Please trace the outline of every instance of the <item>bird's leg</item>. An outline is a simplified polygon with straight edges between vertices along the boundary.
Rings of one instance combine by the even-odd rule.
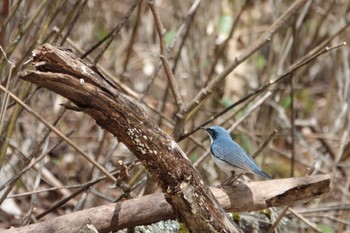
[[[231,185],[235,182],[233,181],[235,181],[243,175],[243,173],[242,173],[238,175],[234,177],[235,176],[230,176],[233,178],[229,179],[228,184]]]
[[[222,182],[220,186],[226,186],[230,184],[231,182],[229,181],[233,180],[231,179],[236,177],[232,175],[230,176],[226,179],[226,180]]]
[[[220,186],[220,187],[223,186],[232,185],[234,182],[236,180],[244,174],[242,173],[238,175],[236,177],[233,171],[231,175],[231,176],[228,177]]]

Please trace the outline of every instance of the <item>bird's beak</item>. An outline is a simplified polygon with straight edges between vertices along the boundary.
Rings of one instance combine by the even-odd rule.
[[[207,129],[205,127],[201,127],[199,128],[206,131]]]

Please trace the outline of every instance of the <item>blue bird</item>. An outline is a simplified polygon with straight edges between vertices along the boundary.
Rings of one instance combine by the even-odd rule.
[[[249,173],[256,174],[260,176],[269,179],[273,179],[257,165],[252,158],[242,147],[232,140],[230,135],[228,131],[223,128],[219,126],[211,126],[213,127],[206,128],[202,127],[209,135],[211,139],[211,147],[210,149],[213,160],[218,167],[230,176],[239,176],[245,173]],[[224,183],[226,184],[226,180]],[[234,179],[231,183],[235,180]]]

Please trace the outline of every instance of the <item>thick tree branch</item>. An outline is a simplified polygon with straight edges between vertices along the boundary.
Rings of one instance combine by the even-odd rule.
[[[82,111],[95,119],[98,125],[110,132],[128,147],[143,164],[153,179],[162,189],[168,202],[173,208],[178,218],[183,221],[192,232],[239,232],[238,228],[230,221],[209,189],[203,182],[184,153],[171,137],[164,133],[159,127],[152,123],[143,110],[134,100],[119,91],[104,77],[96,70],[91,68],[69,51],[57,48],[48,44],[44,45],[33,51],[33,63],[38,71],[24,71],[20,74],[20,78],[29,81],[53,91],[67,98],[79,107]],[[116,215],[120,214],[118,209]]]
[[[13,228],[3,233],[34,232],[48,233],[51,232],[77,232],[87,224],[93,224],[99,232],[106,232],[139,225],[144,225],[163,220],[173,219],[176,217],[171,207],[166,201],[162,193],[158,193],[113,204],[96,207],[76,212],[35,224],[18,228]],[[329,175],[318,175],[307,177],[282,179],[233,185],[233,187],[225,187],[224,189],[212,188],[211,189],[217,199],[226,211],[252,211],[266,208],[286,205],[290,205],[297,201],[310,200],[318,197],[329,191],[330,187],[330,179]]]

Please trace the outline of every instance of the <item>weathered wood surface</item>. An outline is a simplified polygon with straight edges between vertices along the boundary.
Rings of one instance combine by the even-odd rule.
[[[166,201],[162,193],[158,193],[113,204],[96,207],[76,212],[19,228],[14,228],[3,232],[6,233],[17,233],[22,232],[35,233],[33,232],[45,233],[58,232],[56,233],[77,232],[87,224],[93,224],[99,232],[105,232],[140,225],[144,225],[158,221],[176,218],[172,208]],[[252,182],[247,184],[237,184],[232,187],[226,187],[222,189],[216,188],[210,188],[217,199],[226,211],[249,211],[258,210],[270,207],[276,207],[286,205],[290,205],[297,201],[302,201],[314,199],[329,191],[330,179],[329,175],[318,175],[306,177],[282,179],[256,182]]]

